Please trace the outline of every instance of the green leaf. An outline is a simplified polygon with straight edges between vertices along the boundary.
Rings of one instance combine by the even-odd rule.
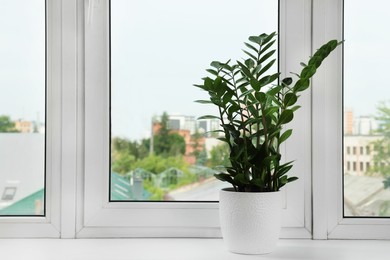
[[[248,48],[252,50],[256,53],[258,53],[258,49],[252,45],[248,43],[244,42],[244,43]]]
[[[223,97],[223,103],[226,104],[231,101],[232,97],[234,93],[234,92],[230,90],[231,91],[227,91]]]
[[[253,68],[255,64],[256,63],[252,60],[254,59],[248,59],[246,60],[245,61],[245,65],[249,68]]]
[[[195,100],[194,102],[200,103],[203,104],[212,104],[212,102],[208,100]]]
[[[239,184],[244,185],[248,185],[250,183],[248,179],[247,179],[243,173],[241,173],[237,174],[234,178],[234,182],[238,184],[239,186]]]
[[[261,103],[265,102],[266,100],[266,94],[262,92],[256,92],[255,94],[255,98]]]
[[[284,78],[282,81],[282,83],[288,86],[292,84],[293,81],[291,77],[286,77],[288,78]]]
[[[310,80],[308,79],[299,79],[296,83],[293,89],[295,93],[297,92],[301,92],[307,89],[310,85]]]
[[[287,110],[284,110],[281,114],[279,118],[278,124],[280,125],[290,123],[288,122],[292,121],[293,117],[293,111],[289,109],[285,109]]]
[[[263,37],[263,44],[266,44],[274,38],[276,34],[276,32],[272,32],[272,33],[268,35],[266,34],[259,35],[262,37]]]
[[[256,66],[253,71],[253,74],[257,74],[261,71],[262,67],[262,64],[260,64]]]
[[[262,63],[273,55],[276,51],[277,50],[272,50],[262,56],[258,62],[258,63]]]
[[[308,79],[312,77],[316,72],[316,67],[314,66],[309,66],[305,67],[302,71],[300,75],[301,78]]]
[[[209,89],[207,89],[204,85],[194,84],[192,85],[199,88],[200,88],[206,91],[209,91]]]
[[[291,177],[287,179],[287,181],[288,183],[293,181],[298,180],[298,177],[293,176],[295,177]]]
[[[290,92],[286,94],[284,98],[284,106],[287,107],[288,107],[295,104],[296,103],[298,98],[297,98],[296,94]]]
[[[260,90],[262,86],[262,85],[259,81],[254,78],[250,79],[250,84],[255,91],[260,91]]]
[[[296,106],[295,106],[291,108],[290,109],[294,112],[298,110],[298,109],[302,107],[298,105]]]
[[[220,173],[218,174],[214,174],[214,175],[217,179],[222,181],[231,183],[234,186],[236,186],[235,182],[232,177],[228,174],[224,173]]]
[[[290,171],[293,166],[294,165],[290,165],[294,162],[292,161],[289,162],[279,166],[276,172],[276,176],[280,177],[284,175]]]
[[[245,50],[242,51],[254,60],[257,60],[257,57]]]
[[[242,63],[238,61],[237,62],[240,66],[241,69],[245,76],[249,78],[253,78],[253,76],[248,68]]]
[[[251,184],[260,188],[263,188],[265,185],[264,181],[260,178],[255,178],[251,180],[250,183]]]
[[[251,36],[247,39],[249,39],[249,41],[256,43],[260,45],[262,45],[262,44],[264,37],[256,36]]]
[[[218,72],[212,69],[206,69],[206,71],[216,76],[218,76]]]
[[[274,59],[272,60],[257,73],[260,75],[261,75],[270,69],[270,66],[271,68],[274,63],[275,63],[276,59]]]
[[[263,47],[262,48],[260,52],[260,55],[264,53],[266,51],[271,47],[272,47],[276,40],[272,40],[274,41],[268,43]]]
[[[292,129],[289,129],[285,131],[279,138],[279,144],[281,144],[282,143],[290,137],[292,133]]]
[[[278,92],[279,94],[282,88],[281,86],[276,86],[272,88],[267,91],[267,95],[272,96],[274,96],[278,94]]]
[[[213,68],[220,69],[221,67],[222,63],[218,61],[212,61],[210,64],[210,66],[215,67]]]
[[[275,106],[271,107],[269,107],[264,110],[264,114],[267,115],[265,116],[273,114],[279,111],[279,107]]]
[[[204,79],[204,85],[205,89],[209,90],[213,90],[213,80],[211,78],[207,77]]]
[[[216,116],[210,115],[204,115],[206,116],[202,116],[198,118],[198,120],[205,119],[218,119],[219,121],[220,118]]]

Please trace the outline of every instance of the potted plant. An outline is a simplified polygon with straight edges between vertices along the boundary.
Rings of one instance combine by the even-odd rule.
[[[307,64],[301,63],[303,67],[299,74],[294,74],[297,78],[296,82],[290,77],[280,79],[280,72],[266,74],[274,65],[276,61],[274,57],[275,49],[272,48],[275,42],[276,32],[269,34],[264,34],[249,37],[249,42],[245,42],[247,59],[234,63],[230,60],[226,62],[212,61],[210,69],[206,70],[212,75],[203,79],[203,85],[194,85],[209,93],[209,100],[197,100],[196,102],[215,105],[218,109],[219,116],[205,115],[201,119],[216,119],[220,121],[221,130],[217,130],[224,137],[218,138],[229,146],[230,152],[230,165],[225,165],[223,171],[214,175],[217,179],[230,183],[232,187],[220,191],[220,218],[222,235],[230,251],[247,254],[262,254],[271,252],[275,246],[280,232],[281,203],[280,188],[298,178],[286,175],[292,167],[292,162],[281,163],[282,156],[279,146],[292,135],[292,129],[284,129],[284,126],[293,120],[295,111],[301,107],[297,103],[299,93],[309,88],[310,80],[323,61],[340,43],[336,40],[332,40],[320,47],[309,60]]]

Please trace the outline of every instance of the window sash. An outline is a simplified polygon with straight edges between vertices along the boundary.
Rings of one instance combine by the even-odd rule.
[[[165,202],[161,203],[147,202],[109,202],[109,123],[109,29],[109,0],[95,2],[86,0],[85,45],[85,170],[83,190],[83,201],[84,209],[82,215],[78,217],[77,232],[77,237],[110,237],[123,236],[127,237],[142,236],[169,236],[220,237],[218,210],[218,203],[205,203]],[[287,160],[297,159],[297,153],[300,161],[294,167],[302,181],[284,190],[289,194],[285,196],[288,206],[284,211],[282,237],[294,237],[307,238],[311,237],[310,180],[310,157],[310,140],[301,141],[303,136],[310,135],[310,120],[303,120],[310,117],[310,95],[306,94],[301,100],[303,106],[293,127],[299,125],[294,137],[286,143],[291,147],[298,144],[307,148],[300,153],[294,150],[286,149],[285,156]],[[304,0],[287,1],[283,0],[280,4],[280,53],[281,58],[280,65],[282,71],[297,71],[299,67],[299,61],[307,59],[310,55],[310,1]],[[295,43],[287,46],[286,41]],[[296,17],[303,17],[298,21]]]
[[[46,199],[45,204],[46,211],[44,216],[19,216],[15,217],[9,216],[4,216],[0,217],[0,238],[19,237],[27,238],[34,237],[60,237],[60,216],[61,194],[53,191],[60,190],[60,186],[59,177],[60,179],[61,141],[58,137],[61,137],[61,51],[59,43],[61,40],[61,0],[53,0],[51,1],[46,1],[46,96],[46,126],[45,130],[46,134],[46,166],[45,195]]]
[[[371,218],[344,218],[343,213],[343,187],[342,156],[343,150],[342,143],[343,137],[342,128],[343,124],[342,117],[343,110],[342,99],[342,48],[338,48],[324,63],[314,78],[312,91],[313,105],[312,111],[313,115],[313,197],[313,239],[390,239],[390,218],[385,219]],[[313,44],[315,48],[329,39],[343,39],[343,0],[314,0],[313,5]]]

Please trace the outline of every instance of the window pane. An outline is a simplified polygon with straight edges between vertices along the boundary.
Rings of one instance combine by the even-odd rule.
[[[389,1],[381,0],[368,1],[345,0],[345,19],[344,30],[345,36],[344,95],[344,216],[374,216],[379,217],[390,216],[390,100],[390,92],[387,82],[390,54],[388,50],[390,43],[390,37],[388,25],[390,21],[387,11],[390,6]],[[349,147],[353,147],[353,153],[349,154]],[[353,165],[352,169],[348,166],[350,161]]]
[[[220,188],[229,186],[214,179],[215,166],[223,164],[227,161],[227,148],[216,139],[216,135],[205,133],[219,128],[219,121],[207,120],[196,120],[200,115],[217,114],[216,108],[195,103],[194,100],[208,98],[192,84],[200,84],[211,61],[218,60],[239,59],[244,56],[241,50],[250,35],[273,32],[278,30],[278,0],[253,0],[237,1],[233,0],[193,1],[169,0],[164,1],[152,0],[111,0],[111,200],[144,200],[217,201]]]
[[[0,215],[44,215],[44,204],[45,126],[45,0],[0,0],[0,33],[1,37],[0,44],[0,123]]]

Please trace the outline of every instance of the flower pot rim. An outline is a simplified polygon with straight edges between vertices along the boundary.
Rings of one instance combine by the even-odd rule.
[[[242,193],[246,193],[248,194],[259,193],[265,194],[270,193],[268,194],[275,193],[279,193],[282,191],[263,191],[249,192],[235,191],[235,189],[231,187],[225,187],[227,188],[222,188],[221,191],[225,192]]]

